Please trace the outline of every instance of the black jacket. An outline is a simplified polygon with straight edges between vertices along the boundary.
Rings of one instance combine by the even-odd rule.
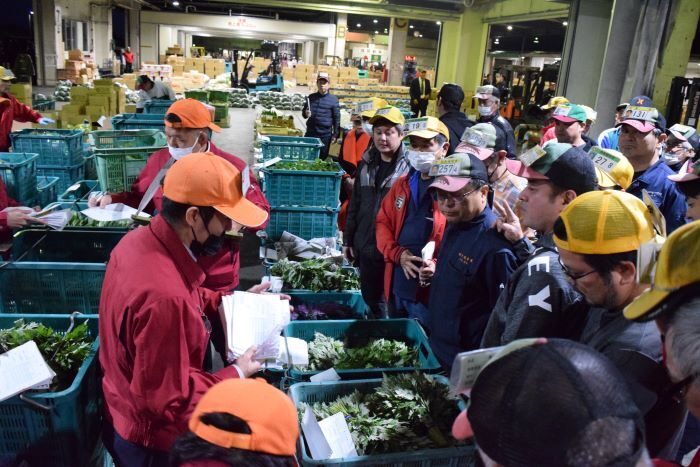
[[[508,153],[508,158],[515,159],[516,157],[515,139],[514,132],[509,122],[499,114],[497,113],[487,117],[481,116],[477,121],[480,123],[484,122],[493,124],[501,137],[505,140]]]
[[[317,92],[308,95],[308,104],[310,104],[310,110],[311,115],[307,121],[306,137],[326,137],[334,135],[338,135],[340,123],[340,110],[338,98],[330,93],[323,95]],[[309,110],[309,106],[305,104],[303,109],[303,113]]]
[[[464,113],[459,111],[449,111],[439,118],[445,125],[448,129],[450,134],[450,147],[448,151],[448,155],[453,154],[456,148],[460,143],[461,136],[466,128],[473,126],[475,122],[468,119]]]
[[[370,248],[376,249],[375,223],[376,217],[384,197],[398,178],[408,173],[410,167],[405,156],[405,147],[402,143],[393,162],[392,170],[389,175],[379,183],[379,190],[375,177],[378,170],[381,158],[379,151],[372,145],[363,156],[357,168],[353,189],[348,208],[346,225],[343,237],[344,245],[353,247],[358,255],[360,251]]]
[[[422,96],[420,89],[420,76],[413,79],[410,85],[410,96],[411,100],[419,100]],[[426,96],[431,94],[431,84],[429,79],[425,79],[425,83],[424,88]]]

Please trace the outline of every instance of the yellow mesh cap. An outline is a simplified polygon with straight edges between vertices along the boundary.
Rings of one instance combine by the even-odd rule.
[[[663,311],[661,306],[666,298],[680,288],[700,281],[700,221],[695,221],[679,228],[667,238],[658,256],[653,282],[650,289],[641,294],[638,298],[624,309],[624,315],[627,319],[643,321],[653,319]]]
[[[361,117],[365,117],[369,118],[373,117],[377,109],[382,108],[388,106],[387,101],[381,98],[373,97],[366,101],[358,102],[355,109],[355,114],[359,114]]]
[[[634,177],[634,171],[633,167],[627,158],[623,154],[618,151],[597,147],[593,147],[588,153],[592,160],[595,166],[599,186],[606,188],[612,188],[619,187],[625,191],[631,184]]]
[[[584,193],[576,198],[561,212],[560,216],[566,228],[567,239],[563,240],[555,235],[554,240],[557,247],[579,254],[612,254],[637,250],[641,245],[654,239],[655,235],[652,217],[644,203],[633,195],[621,191],[604,190]]]

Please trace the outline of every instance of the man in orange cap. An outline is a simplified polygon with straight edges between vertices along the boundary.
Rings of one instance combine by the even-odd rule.
[[[296,409],[291,399],[281,391],[259,379],[236,380],[232,379],[216,384],[202,397],[189,421],[189,432],[178,440],[171,451],[171,465],[175,467],[217,467],[251,465],[273,465],[281,467],[296,467],[295,453],[299,432]]]
[[[215,373],[208,372],[206,360],[213,326],[219,326],[218,309],[223,293],[204,289],[205,272],[196,258],[205,249],[214,251],[221,246],[221,238],[226,231],[261,226],[269,215],[242,195],[243,175],[238,168],[212,152],[187,155],[172,165],[165,179],[160,213],[148,225],[129,232],[113,251],[105,275],[99,309],[100,361],[104,375],[102,381],[105,404],[104,442],[118,466],[167,466],[168,451],[178,436],[186,432],[188,419],[198,401],[208,388],[225,379],[251,376],[261,367],[253,358],[255,348],[248,349],[244,355]],[[261,284],[250,291],[257,292],[270,284]]]
[[[174,102],[165,115],[165,129],[168,147],[153,153],[128,192],[108,194],[99,199],[99,206],[105,206],[112,203],[123,203],[149,213],[161,210],[163,194],[161,187],[162,180],[171,164],[190,153],[208,151],[226,160],[241,172],[248,171],[249,186],[244,192],[246,198],[269,213],[269,206],[254,176],[241,159],[218,148],[210,141],[212,131],[219,132],[221,128],[212,122],[211,114],[205,105],[195,99],[185,99]],[[214,255],[203,255],[197,259],[207,276],[203,286],[215,290],[231,290],[239,285],[239,249],[235,245]],[[91,205],[98,201],[91,199]]]

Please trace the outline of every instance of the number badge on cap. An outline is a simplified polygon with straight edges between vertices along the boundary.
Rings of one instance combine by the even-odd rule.
[[[441,160],[440,160],[433,163],[429,171],[429,176],[435,177],[440,176],[455,176],[459,175],[460,169],[461,164],[459,159],[453,158],[446,158]]]
[[[572,109],[572,107],[570,106],[564,105],[560,105],[558,106],[557,106],[553,114],[553,116],[568,116]]]
[[[426,130],[428,127],[428,118],[420,118],[418,119],[410,119],[406,121],[405,126],[407,132],[411,132],[415,131]]]
[[[610,172],[620,163],[620,159],[612,154],[598,147],[594,147],[590,150],[589,154],[594,164],[606,172]]]
[[[535,146],[529,150],[517,157],[526,167],[529,167],[542,157],[546,155],[545,150],[540,146]]]
[[[627,106],[624,112],[624,118],[628,118],[633,119],[647,121],[653,121],[655,116],[656,109],[649,107]]]
[[[359,113],[374,110],[374,102],[372,101],[367,101],[363,102],[360,102],[356,104],[356,112]]]
[[[462,136],[461,141],[476,147],[484,148],[488,145],[486,139],[482,133],[476,130],[470,129],[472,128],[467,128],[464,132]]]

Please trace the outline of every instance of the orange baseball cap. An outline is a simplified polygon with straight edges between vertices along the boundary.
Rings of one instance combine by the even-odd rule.
[[[190,154],[175,162],[166,174],[163,190],[164,196],[175,202],[195,206],[211,206],[232,220],[246,227],[257,227],[263,224],[268,217],[268,213],[245,198],[242,192],[242,177],[240,171],[231,163],[211,152]]]
[[[165,125],[174,128],[191,128],[195,129],[204,128],[208,128],[216,132],[220,132],[221,128],[212,122],[212,114],[205,104],[195,99],[189,98],[176,101],[168,108],[166,115],[171,114],[177,115],[182,122],[172,123],[165,119]]]
[[[282,456],[295,456],[299,432],[296,408],[291,399],[281,391],[259,378],[253,379],[228,379],[216,384],[207,391],[197,404],[188,424],[190,431],[200,438],[220,447],[238,449]],[[231,414],[245,421],[251,430],[250,434],[236,433],[205,424],[200,420],[201,415],[216,412]]]

